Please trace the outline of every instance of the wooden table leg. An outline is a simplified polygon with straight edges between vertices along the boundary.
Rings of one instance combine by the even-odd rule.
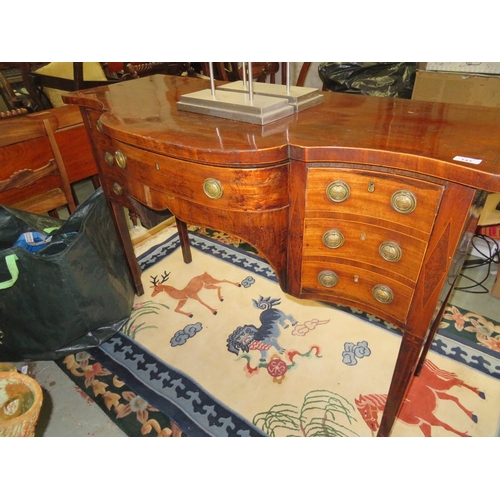
[[[182,251],[184,263],[192,263],[192,256],[190,248],[189,236],[186,223],[182,221],[177,218],[175,218]]]
[[[426,358],[427,354],[430,349],[436,333],[438,329],[452,293],[459,275],[458,273],[453,282],[453,284],[450,288],[445,298],[442,302],[441,306],[431,327],[429,333],[422,351],[420,355],[420,358],[415,371],[415,376],[419,376]]]
[[[404,333],[400,348],[387,398],[385,407],[377,437],[389,437],[396,418],[402,405],[416,368],[422,348],[423,343],[423,339],[414,337],[413,335]]]
[[[133,247],[128,227],[124,210],[122,206],[110,201],[110,205],[112,212],[114,222],[120,238],[125,255],[131,275],[134,286],[136,290],[136,294],[140,296],[144,294],[144,290],[141,278],[142,272],[136,258]]]

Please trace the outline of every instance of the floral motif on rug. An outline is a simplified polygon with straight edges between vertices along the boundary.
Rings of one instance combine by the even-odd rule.
[[[101,408],[114,423],[130,436],[167,437],[180,437],[182,433],[175,423],[150,404],[142,397],[134,392],[118,377],[100,363],[96,361],[90,353],[85,350],[76,354],[67,356],[63,359],[56,361],[63,371],[67,372],[82,391]]]

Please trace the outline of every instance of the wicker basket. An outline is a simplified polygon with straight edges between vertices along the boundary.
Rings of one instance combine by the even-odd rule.
[[[15,366],[11,364],[2,362],[0,364],[0,372],[16,372],[17,370]]]
[[[43,399],[42,391],[40,386],[35,380],[28,376],[15,372],[0,372],[0,437],[33,437],[35,432],[35,428],[39,415]]]

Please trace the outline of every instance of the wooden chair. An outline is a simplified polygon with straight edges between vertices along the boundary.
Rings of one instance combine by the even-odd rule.
[[[123,63],[124,67],[124,71],[123,80],[139,78],[155,74],[163,74],[177,76],[181,76],[184,72],[193,77],[194,70],[190,72],[190,63],[178,62],[136,62],[132,63]]]
[[[74,200],[78,206],[82,200],[79,201],[77,191],[75,188],[76,184],[86,180],[90,180],[95,190],[101,186],[97,168],[89,139],[84,126],[82,116],[79,107],[75,105],[67,105],[29,114],[29,119],[38,120],[51,117],[56,119],[58,125],[54,132],[57,144],[62,157],[65,168],[72,190]]]
[[[9,82],[0,71],[0,100],[3,102],[6,109],[3,111],[0,110],[0,119],[13,117],[29,113],[26,105],[26,100],[22,99],[16,95]]]
[[[57,121],[54,116],[36,120],[29,117],[19,117],[0,121],[0,204],[36,214],[48,213],[53,216],[58,217],[57,209],[66,206],[71,214],[76,209],[75,203],[66,171],[54,134],[54,130],[57,126]]]

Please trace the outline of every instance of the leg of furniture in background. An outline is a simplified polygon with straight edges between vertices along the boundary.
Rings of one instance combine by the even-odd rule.
[[[299,73],[299,75],[297,79],[296,86],[304,87],[302,86],[304,86],[307,75],[312,63],[310,62],[304,62]]]

